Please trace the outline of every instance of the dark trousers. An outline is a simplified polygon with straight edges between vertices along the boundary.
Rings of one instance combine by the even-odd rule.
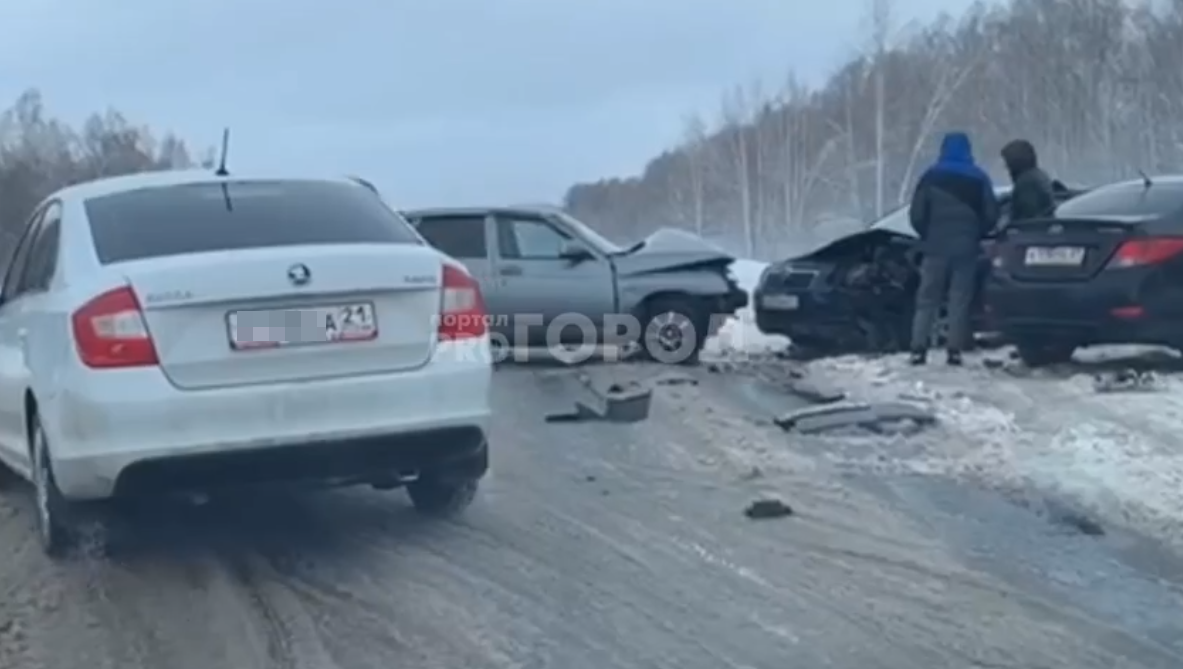
[[[976,257],[960,258],[927,255],[923,259],[920,270],[920,283],[917,291],[913,322],[911,347],[913,351],[928,350],[933,325],[943,304],[947,305],[947,316],[949,326],[947,348],[951,351],[962,351],[970,344],[971,330],[971,309],[975,296],[977,272]]]

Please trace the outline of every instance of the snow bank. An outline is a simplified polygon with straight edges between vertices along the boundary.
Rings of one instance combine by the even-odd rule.
[[[911,369],[902,355],[871,359],[853,356],[815,361],[808,368],[858,398],[873,400],[907,400],[931,406],[940,420],[939,428],[902,440],[873,440],[883,451],[837,463],[854,467],[881,467],[885,459],[899,470],[969,478],[1003,488],[1033,490],[1080,505],[1112,522],[1130,525],[1171,542],[1183,544],[1183,450],[1176,445],[1183,430],[1183,378],[1166,378],[1164,391],[1096,394],[1087,357],[1080,354],[1082,372],[1066,378],[1041,371],[1026,379],[979,367],[981,354],[968,355],[966,369],[952,369],[940,364]]]
[[[738,259],[730,267],[739,284],[749,295],[749,306],[739,311],[735,317],[729,319],[721,328],[717,334],[706,342],[704,351],[709,354],[724,356],[728,355],[772,352],[784,349],[789,344],[785,337],[763,334],[757,328],[752,307],[752,294],[767,263],[746,259]]]

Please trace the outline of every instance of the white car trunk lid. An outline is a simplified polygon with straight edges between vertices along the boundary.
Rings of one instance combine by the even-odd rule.
[[[349,375],[390,372],[421,367],[431,358],[437,339],[437,317],[441,302],[441,257],[429,247],[407,244],[368,244],[277,247],[173,257],[129,263],[120,267],[139,299],[165,375],[177,387],[189,390],[262,383],[290,382]],[[354,314],[361,323],[352,329],[342,327]]]

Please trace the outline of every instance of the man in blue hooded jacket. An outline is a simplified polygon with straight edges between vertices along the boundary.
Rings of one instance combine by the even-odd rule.
[[[946,303],[948,321],[947,362],[952,365],[961,365],[961,354],[971,339],[971,310],[977,287],[977,269],[982,239],[994,229],[999,217],[999,209],[990,177],[974,163],[970,139],[964,132],[950,132],[943,137],[939,158],[921,177],[914,191],[909,212],[911,225],[920,237],[920,249],[923,255],[913,320],[911,364],[925,365],[932,327],[942,303]]]

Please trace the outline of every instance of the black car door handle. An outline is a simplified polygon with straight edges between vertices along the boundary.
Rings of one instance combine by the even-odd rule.
[[[500,275],[505,276],[521,276],[523,272],[522,268],[518,266],[505,266],[500,269]]]

